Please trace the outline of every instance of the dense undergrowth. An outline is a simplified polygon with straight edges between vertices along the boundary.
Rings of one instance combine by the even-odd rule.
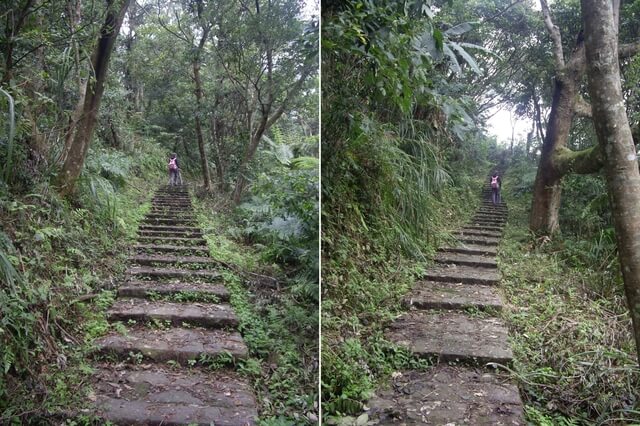
[[[225,203],[217,203],[207,197],[196,202],[196,209],[213,257],[225,265],[224,281],[231,293],[231,302],[240,320],[239,329],[249,349],[250,357],[240,362],[239,371],[249,377],[257,394],[261,424],[279,426],[317,423],[318,415],[318,286],[317,261],[307,256],[309,233],[305,234],[297,244],[281,229],[271,230],[263,229],[257,236],[255,228],[246,224],[254,209],[239,208],[231,213]],[[312,213],[299,219],[307,226],[317,221],[317,216]],[[283,251],[295,251],[299,257],[284,256]],[[277,210],[281,204],[274,202],[264,206]],[[260,218],[266,219],[263,210]],[[300,206],[292,202],[291,206]]]
[[[526,230],[530,200],[530,189],[536,169],[528,161],[519,161],[509,170],[505,183],[509,205],[509,222],[500,250],[500,267],[504,275],[506,295],[510,308],[507,313],[514,356],[513,373],[519,382],[529,421],[535,424],[627,424],[640,422],[640,371],[637,366],[634,341],[615,250],[615,242],[608,217],[606,202],[602,203],[603,183],[599,176],[585,176],[566,182],[563,211],[562,233],[551,238],[533,239]]]
[[[2,225],[0,252],[0,274],[4,283],[0,290],[0,360],[2,371],[0,378],[0,423],[43,422],[42,416],[80,406],[86,402],[83,386],[91,371],[86,356],[91,338],[108,331],[103,311],[114,297],[113,290],[124,269],[126,249],[132,242],[150,192],[164,174],[164,160],[166,152],[144,138],[136,137],[136,144],[126,153],[95,144],[91,151],[76,196],[68,200],[61,199],[49,183],[51,176],[41,169],[17,169],[11,187],[0,186],[0,221]]]

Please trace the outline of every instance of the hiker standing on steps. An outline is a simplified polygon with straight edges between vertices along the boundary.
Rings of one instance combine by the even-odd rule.
[[[493,205],[497,205],[501,202],[500,195],[501,183],[501,179],[497,172],[494,172],[490,179],[490,183],[492,191],[492,199]]]
[[[170,157],[168,165],[169,171],[169,185],[173,186],[178,184],[178,180],[182,183],[181,181],[179,165],[177,157],[175,153],[172,153]]]

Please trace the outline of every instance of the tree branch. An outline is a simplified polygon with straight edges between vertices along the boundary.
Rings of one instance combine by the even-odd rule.
[[[554,61],[556,70],[558,73],[564,69],[565,65],[563,53],[561,35],[558,27],[553,23],[548,5],[546,0],[540,0],[541,8],[543,15],[545,25],[554,45],[553,49]]]
[[[573,151],[565,147],[557,148],[553,156],[553,168],[562,176],[570,174],[591,174],[600,170],[603,165],[603,156],[599,143],[593,147],[578,151]]]

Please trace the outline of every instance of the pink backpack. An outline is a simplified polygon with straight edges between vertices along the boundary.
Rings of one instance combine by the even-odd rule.
[[[491,187],[493,188],[497,188],[499,187],[498,178],[497,176],[492,176],[491,179]]]
[[[173,158],[169,160],[169,165],[168,163],[169,169],[170,170],[175,170],[177,169],[176,158]]]

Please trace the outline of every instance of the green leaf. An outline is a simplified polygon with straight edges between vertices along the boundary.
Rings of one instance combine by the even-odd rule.
[[[472,26],[470,22],[464,22],[446,30],[444,34],[449,37],[454,36],[458,36],[463,34],[471,30]]]
[[[435,41],[435,46],[438,51],[443,51],[444,43],[444,38],[442,33],[439,29],[435,28],[433,32],[433,38]]]
[[[474,59],[458,44],[454,42],[449,42],[448,44],[457,51],[460,56],[466,61],[477,75],[482,75],[482,71]]]
[[[443,50],[444,54],[448,56],[450,61],[450,68],[458,75],[460,75],[462,71],[458,61],[455,54],[448,46],[449,45],[444,45]]]

